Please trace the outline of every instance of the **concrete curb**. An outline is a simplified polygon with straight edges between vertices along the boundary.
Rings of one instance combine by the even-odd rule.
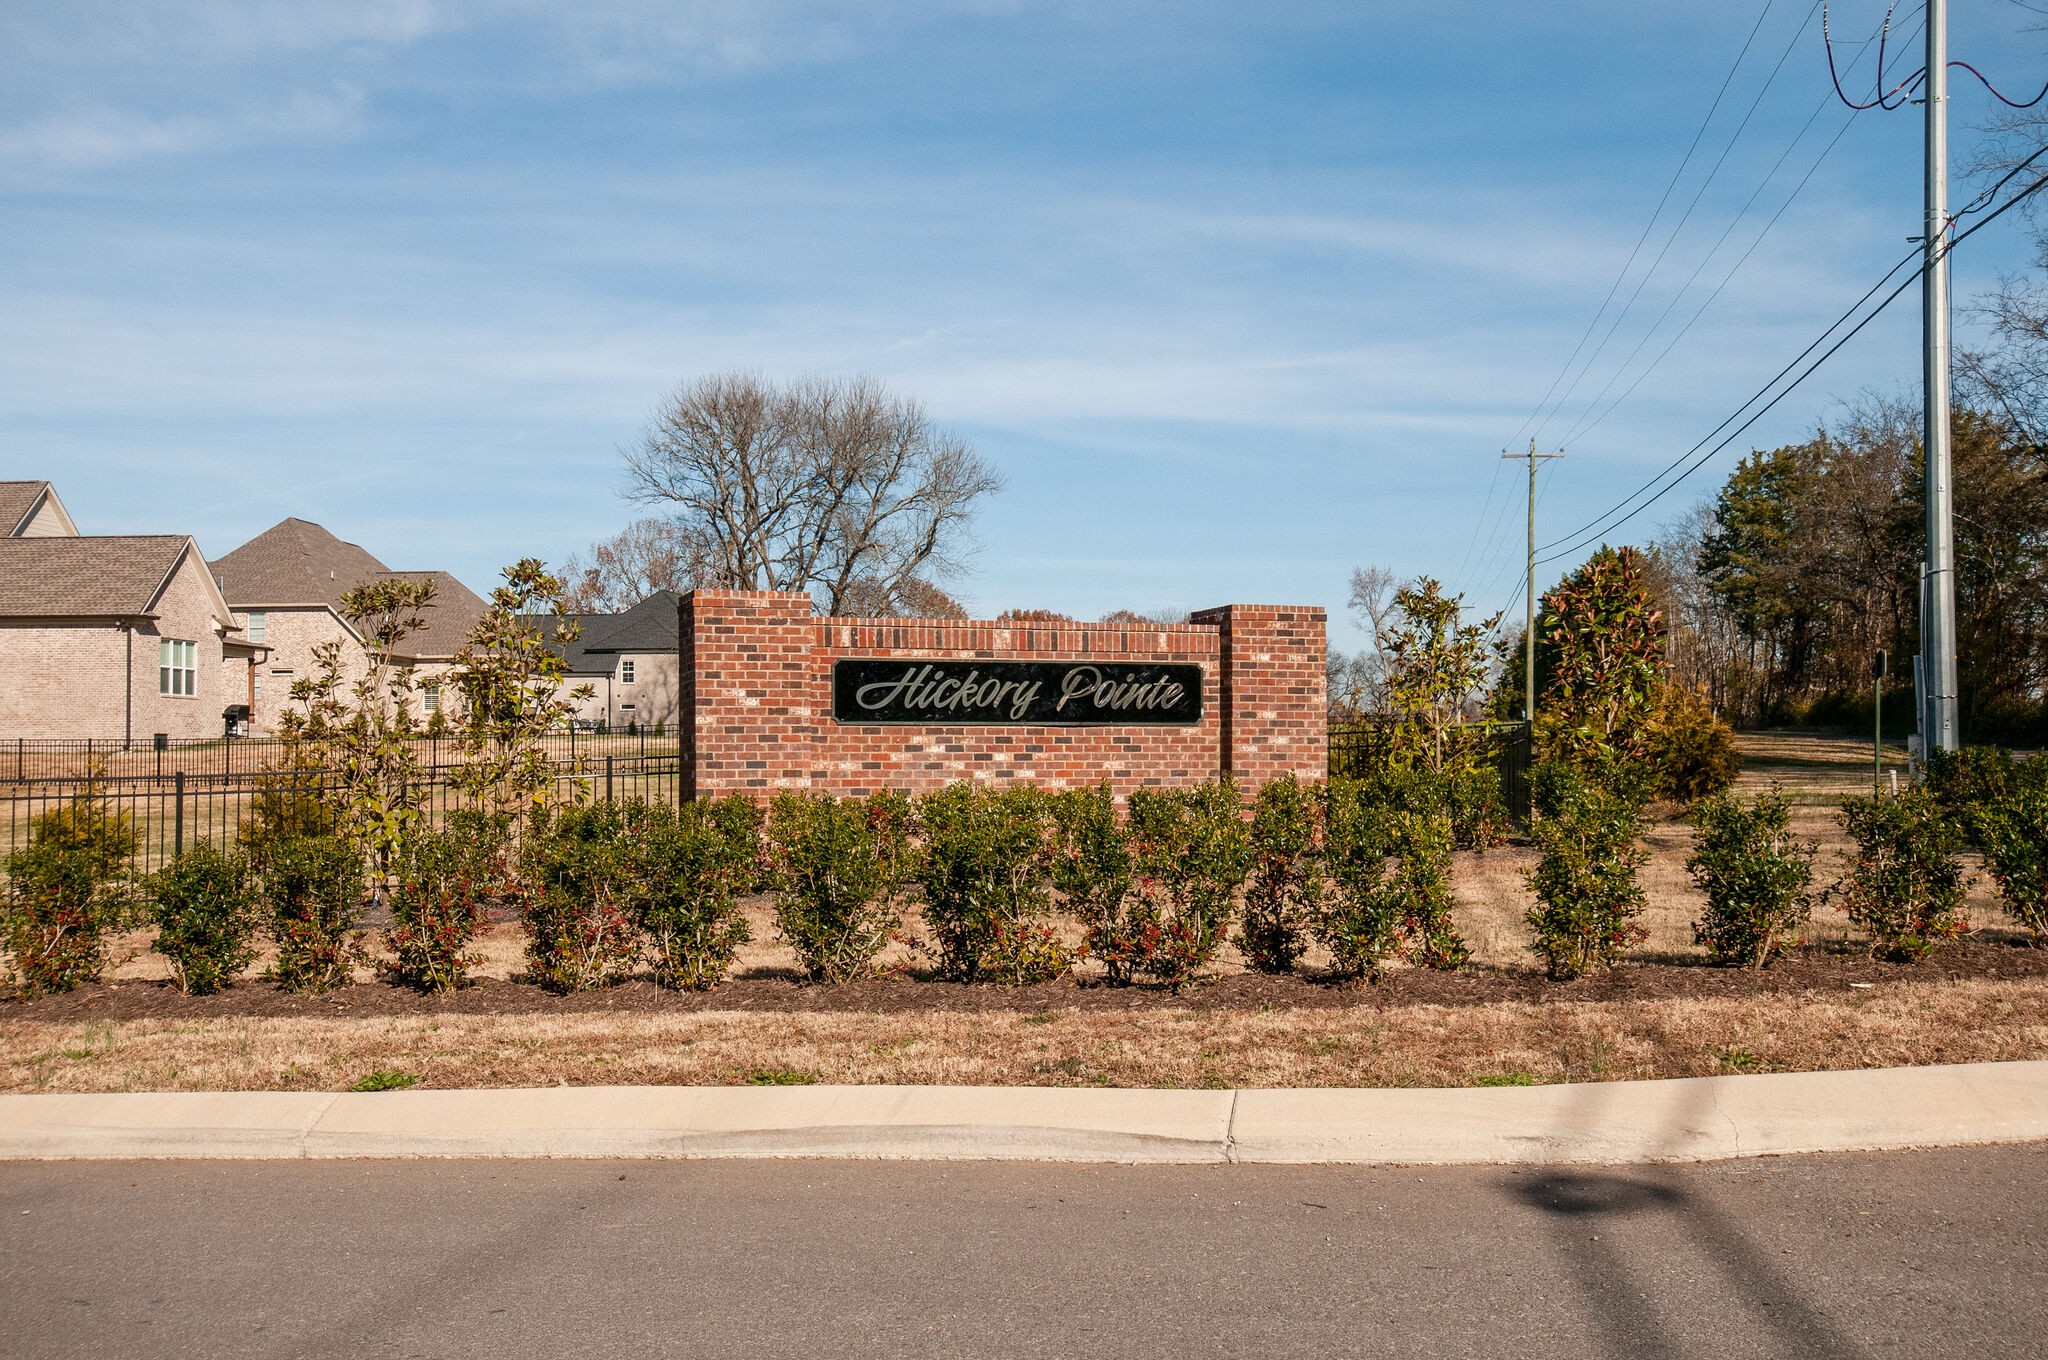
[[[1496,1089],[1163,1091],[1104,1089],[847,1086],[778,1088],[596,1087],[343,1094],[199,1093],[0,1095],[0,1160],[146,1158],[675,1158],[780,1157],[1172,1163],[1538,1164],[1707,1160],[1773,1154],[2048,1140],[2048,1061]]]

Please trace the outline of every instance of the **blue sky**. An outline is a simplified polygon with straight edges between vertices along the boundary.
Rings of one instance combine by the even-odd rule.
[[[1918,110],[1852,115],[1831,101],[1815,11],[1803,0],[1685,5],[1449,3],[1427,5],[609,0],[71,0],[0,13],[0,477],[51,477],[87,532],[191,531],[215,555],[289,514],[317,519],[398,567],[447,567],[480,589],[518,555],[560,560],[640,513],[620,498],[619,450],[677,381],[716,371],[879,376],[973,442],[1009,480],[982,519],[983,552],[954,590],[979,612],[1029,604],[1080,614],[1264,600],[1328,605],[1337,646],[1358,640],[1340,615],[1353,565],[1439,575],[1489,609],[1509,602],[1522,525],[1505,443],[1566,444],[1539,506],[1546,538],[1589,519],[1709,430],[1897,260],[1918,227]],[[1710,491],[1741,449],[1798,438],[1840,398],[1917,389],[1917,308],[1912,292],[1627,539]],[[1530,419],[1620,272],[1752,28],[1756,37],[1620,294],[1627,298],[1688,202],[1699,202],[1559,416]],[[2038,15],[2004,2],[1958,7],[1952,47],[2012,89],[2048,74]],[[2016,213],[1971,241],[1955,265],[1959,299],[2028,261]],[[1990,115],[1988,96],[1956,86],[1954,155],[1966,161]],[[1721,293],[1612,414],[1573,432],[1623,392],[1725,275]],[[1831,9],[1837,38],[1869,38],[1883,7],[1849,0]],[[1728,271],[1810,168],[1813,174],[1740,268]]]

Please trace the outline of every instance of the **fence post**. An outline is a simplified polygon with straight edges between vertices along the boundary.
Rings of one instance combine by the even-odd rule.
[[[25,777],[25,738],[17,738],[17,782],[23,781]]]
[[[174,772],[174,858],[182,857],[184,842],[184,806],[185,772],[182,768]]]
[[[1533,727],[1525,721],[1514,729],[1503,749],[1502,781],[1510,815],[1526,825],[1531,818],[1532,802],[1529,774],[1533,750]]]
[[[608,753],[605,757],[605,799],[608,803],[613,801],[613,779],[614,757]]]

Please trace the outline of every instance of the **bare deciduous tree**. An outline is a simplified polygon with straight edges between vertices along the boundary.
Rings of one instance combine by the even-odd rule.
[[[1376,566],[1353,568],[1348,604],[1356,621],[1366,631],[1368,646],[1348,656],[1334,653],[1329,676],[1332,705],[1356,716],[1381,713],[1386,710],[1388,663],[1385,646],[1390,627],[1397,616],[1396,597],[1402,583],[1390,568]],[[1342,705],[1337,686],[1342,685]]]
[[[934,427],[918,402],[892,395],[874,379],[805,380],[781,386],[746,373],[728,373],[684,383],[657,410],[637,447],[626,451],[630,497],[644,504],[669,506],[678,525],[701,538],[706,548],[700,584],[731,589],[809,591],[822,613],[843,614],[855,597],[903,600],[955,573],[972,546],[967,532],[978,501],[1001,486],[999,475],[960,440]]]
[[[573,613],[623,612],[660,589],[684,593],[704,579],[708,550],[702,535],[673,520],[648,517],[635,522],[615,536],[592,545],[587,558],[573,555],[561,568],[562,600]]]

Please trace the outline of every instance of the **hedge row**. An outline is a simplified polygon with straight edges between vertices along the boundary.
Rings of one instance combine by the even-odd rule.
[[[393,981],[433,991],[462,986],[478,960],[469,951],[493,904],[510,904],[524,927],[529,980],[561,992],[616,984],[644,964],[672,988],[716,987],[750,934],[740,898],[772,891],[776,929],[813,981],[841,982],[872,973],[914,895],[922,923],[916,949],[944,979],[1024,984],[1057,978],[1092,957],[1116,986],[1144,979],[1179,991],[1197,978],[1227,939],[1261,972],[1288,973],[1319,943],[1339,979],[1374,979],[1392,958],[1453,970],[1468,957],[1450,917],[1452,850],[1496,843],[1507,829],[1495,783],[1446,782],[1411,773],[1307,786],[1288,779],[1266,785],[1248,807],[1230,782],[1134,792],[1121,808],[1107,788],[1058,793],[961,783],[916,800],[892,792],[854,799],[786,792],[764,807],[740,797],[675,806],[637,802],[556,807],[540,814],[516,846],[506,819],[458,812],[442,828],[413,827],[389,862],[372,865],[321,805],[289,798],[261,808],[234,851],[202,846],[136,885],[120,881],[135,836],[124,816],[87,797],[38,819],[29,846],[6,859],[5,942],[23,988],[60,991],[103,975],[108,930],[148,920],[181,988],[214,991],[246,970],[264,933],[277,953],[267,976],[288,989],[331,988],[369,957],[365,887],[391,911],[377,964]],[[1962,927],[1960,846],[1978,843],[2012,913],[2038,936],[2048,932],[2048,762],[2000,764],[1996,788],[1958,791],[1957,781],[1845,804],[1845,825],[1859,848],[1833,892],[1882,956],[1913,960]],[[1643,810],[1634,797],[1560,766],[1537,771],[1531,946],[1558,979],[1613,965],[1640,939]],[[1811,909],[1812,848],[1790,835],[1788,804],[1775,793],[1745,802],[1720,793],[1698,806],[1691,872],[1709,900],[1694,935],[1722,963],[1761,967],[1792,941]]]

